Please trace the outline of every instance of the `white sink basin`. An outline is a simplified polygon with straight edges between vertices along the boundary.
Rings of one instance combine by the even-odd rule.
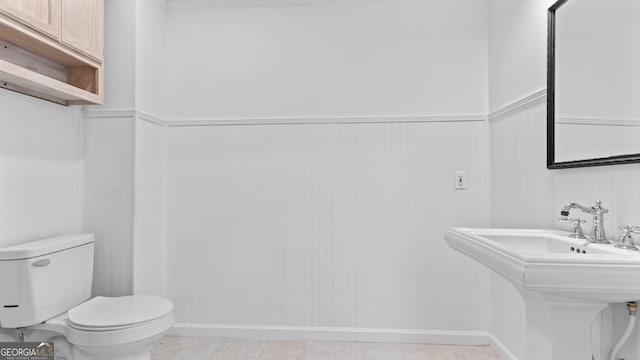
[[[595,316],[610,303],[640,300],[640,252],[618,249],[611,245],[590,243],[585,240],[569,238],[568,233],[554,230],[452,228],[444,235],[450,247],[472,258],[498,273],[513,284],[522,296],[527,313],[526,350],[526,360],[554,359],[571,360],[591,359],[592,351],[602,354],[602,349],[591,349],[591,324]]]
[[[568,233],[553,230],[505,229],[484,229],[452,228],[446,233],[445,238],[450,246],[490,268],[524,290],[545,292],[578,299],[611,303],[640,300],[640,252],[617,249],[613,245],[589,243],[585,240],[569,238]]]

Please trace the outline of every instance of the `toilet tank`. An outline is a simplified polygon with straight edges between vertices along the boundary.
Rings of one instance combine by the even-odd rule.
[[[94,238],[92,234],[67,234],[3,248],[0,248],[0,328],[14,328],[30,326],[43,322],[63,313],[90,298],[93,274]]]

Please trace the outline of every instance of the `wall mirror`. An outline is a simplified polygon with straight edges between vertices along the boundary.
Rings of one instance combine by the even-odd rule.
[[[620,164],[640,161],[640,0],[559,0],[548,9],[547,117],[547,168],[552,169]]]

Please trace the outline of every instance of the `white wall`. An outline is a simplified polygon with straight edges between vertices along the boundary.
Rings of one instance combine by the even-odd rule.
[[[96,277],[94,283],[94,294],[104,295],[149,294],[164,295],[166,291],[165,228],[164,217],[165,137],[163,120],[157,117],[163,115],[164,57],[164,2],[159,0],[140,0],[132,1],[110,0],[105,3],[105,54],[106,94],[104,106],[87,107],[85,114],[86,130],[85,138],[87,151],[86,168],[86,231],[95,233],[98,241],[96,271],[111,273],[111,277],[107,279]]]
[[[170,128],[168,178],[169,295],[174,302],[178,322],[214,325],[273,325],[436,330],[487,330],[488,273],[482,266],[448,248],[442,236],[450,226],[485,226],[488,221],[486,122],[468,122],[219,126]],[[454,191],[454,170],[467,170],[469,190]]]
[[[60,106],[2,89],[0,95],[0,185],[0,246],[6,246],[60,234],[82,231],[82,150],[82,125],[80,112],[77,108]]]
[[[517,108],[491,119],[491,156],[492,226],[515,227],[559,227],[555,222],[563,205],[570,202],[577,202],[587,205],[599,200],[612,211],[605,217],[605,227],[608,237],[615,239],[618,235],[617,226],[625,223],[638,224],[640,217],[640,205],[635,201],[640,195],[637,184],[640,179],[640,165],[613,166],[551,171],[546,169],[546,103],[537,101]],[[547,3],[534,0],[516,2],[505,0],[490,0],[490,74],[491,102],[493,111],[527,96],[536,90],[544,89],[546,85],[545,67],[546,62],[545,27]],[[514,289],[496,275],[492,282],[492,305],[501,311],[492,311],[492,330],[518,357],[523,355],[522,328],[523,324],[522,306]],[[625,305],[614,305],[607,309],[594,325],[598,331],[593,340],[602,343],[605,352],[609,350],[613,339],[621,335],[626,319]],[[640,354],[639,334],[635,332],[627,345],[618,356],[622,358],[634,358]],[[596,354],[596,359],[603,358],[603,354]]]
[[[488,184],[487,82],[487,1],[444,1],[398,1],[336,2],[278,6],[217,7],[170,10],[167,15],[166,112],[169,121],[167,180],[169,296],[175,302],[177,320],[182,327],[222,328],[272,326],[408,329],[436,331],[483,331],[487,329],[488,274],[483,268],[447,247],[442,234],[451,225],[488,225]],[[467,170],[469,190],[454,191],[454,170]]]
[[[96,254],[94,284],[94,295],[116,296],[132,294],[152,294],[162,296],[166,294],[166,263],[165,216],[165,126],[155,122],[154,118],[130,111],[130,116],[121,111],[115,112],[95,110],[84,113],[86,151],[84,180],[85,184],[85,231],[96,234]]]
[[[85,183],[84,198],[85,206],[84,227],[86,231],[94,234],[96,239],[95,251],[93,295],[114,296],[127,295],[131,293],[133,212],[133,154],[134,122],[131,117],[90,117],[90,114],[85,114],[84,122],[85,126],[85,167],[84,177]],[[102,277],[98,274],[109,274]]]
[[[166,135],[164,123],[165,49],[165,17],[164,0],[136,0],[136,99],[135,108],[136,112],[135,133],[135,200],[133,258],[133,293],[138,294],[150,294],[162,296],[166,295],[167,276],[166,271],[166,220],[165,193]]]
[[[166,188],[165,176],[166,168],[166,126],[137,117],[135,124],[135,211],[135,216],[133,252],[133,293],[166,296],[167,288],[167,265],[166,258],[167,254],[166,233],[166,206],[165,202]]]
[[[134,108],[136,92],[136,70],[135,66],[136,50],[136,1],[126,0],[106,0],[104,4],[105,18],[104,29],[105,33],[104,42],[104,52],[105,56],[104,63],[104,89],[105,93],[104,105],[88,107],[94,109],[129,109]]]
[[[135,106],[136,110],[162,118],[164,114],[164,102],[165,36],[165,11],[163,1],[159,0],[135,0],[135,20],[135,48],[136,52],[135,61]]]
[[[546,97],[543,96],[526,105],[506,114],[491,119],[491,165],[490,169],[491,177],[491,215],[492,226],[501,227],[527,227],[548,228],[554,225],[555,215],[559,215],[559,210],[555,210],[552,205],[551,196],[552,191],[551,172],[546,170],[546,128],[544,120],[546,116]]]
[[[546,10],[555,0],[529,0],[521,1],[499,0],[489,0],[489,108],[493,112],[546,87]]]
[[[167,76],[166,81],[167,117],[172,120],[191,119],[277,118],[319,116],[444,115],[474,115],[487,113],[487,1],[454,0],[437,2],[433,1],[405,0],[353,2],[332,1],[301,5],[201,8],[169,11],[167,15]]]
[[[90,109],[130,110],[134,109],[159,117],[163,116],[164,100],[163,96],[164,82],[164,2],[160,0],[107,0],[105,4],[105,67],[105,93],[104,106],[91,106]]]
[[[135,36],[136,32],[135,25],[136,17],[135,2],[127,0],[105,0],[105,91],[104,106],[87,106],[83,121],[85,125],[84,139],[86,151],[84,174],[85,184],[84,197],[85,209],[84,230],[94,234],[96,238],[93,291],[93,295],[116,296],[131,294],[132,289],[131,273],[132,269],[133,213],[133,158],[134,120],[129,111],[135,105],[135,63],[136,49]],[[117,111],[121,114],[95,115],[101,111]],[[110,277],[100,278],[98,273],[109,273]]]

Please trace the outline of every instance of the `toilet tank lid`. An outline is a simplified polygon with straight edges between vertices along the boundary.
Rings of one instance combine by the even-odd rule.
[[[8,247],[0,248],[0,261],[28,259],[41,256],[84,245],[94,242],[94,234],[80,233],[74,234],[67,234],[43,239],[14,245]]]

